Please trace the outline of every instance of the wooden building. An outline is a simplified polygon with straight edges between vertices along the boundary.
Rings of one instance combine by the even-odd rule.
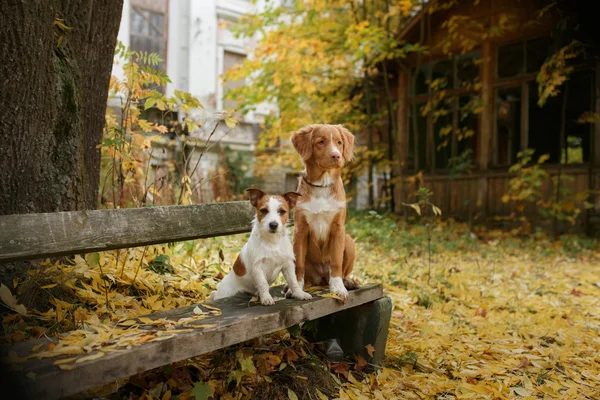
[[[528,148],[535,149],[535,155],[550,154],[544,168],[552,175],[560,174],[572,176],[573,180],[563,183],[576,192],[600,189],[600,124],[578,123],[579,117],[586,112],[600,112],[600,96],[598,59],[587,54],[571,61],[574,69],[558,95],[549,99],[543,107],[538,106],[538,86],[536,79],[544,60],[571,40],[563,28],[568,25],[563,16],[548,0],[482,0],[458,2],[445,6],[442,1],[430,1],[403,29],[400,38],[409,43],[422,43],[429,49],[425,54],[415,53],[400,61],[402,65],[397,74],[398,126],[395,148],[398,159],[395,175],[407,178],[423,170],[423,184],[434,192],[432,202],[442,208],[446,215],[466,218],[469,214],[484,219],[490,216],[510,215],[512,205],[502,201],[512,175],[508,167],[515,163],[519,152]],[[410,200],[415,191],[405,179],[395,189],[395,198]],[[544,196],[553,196],[556,190],[550,178],[543,188]],[[600,202],[596,202],[591,214],[600,215]],[[534,205],[529,211],[533,216],[536,212]]]

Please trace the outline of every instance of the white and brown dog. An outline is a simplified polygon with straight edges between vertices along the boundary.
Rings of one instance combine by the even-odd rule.
[[[233,266],[232,270],[223,278],[216,291],[212,292],[209,298],[215,300],[231,296],[241,292],[245,292],[258,295],[262,305],[272,305],[276,303],[269,292],[269,287],[277,278],[282,270],[289,287],[289,291],[292,297],[308,301],[312,296],[302,290],[295,278],[294,252],[286,227],[290,209],[294,207],[300,194],[293,192],[289,192],[280,196],[268,195],[258,189],[247,189],[251,203],[256,209],[256,215],[253,221],[253,226],[249,240],[243,247]]]
[[[358,282],[349,276],[353,269],[355,258],[355,248],[353,239],[345,233],[346,199],[341,172],[345,161],[349,161],[353,158],[354,144],[354,135],[341,125],[325,125],[319,124],[305,127],[293,133],[291,140],[294,147],[301,157],[305,167],[297,190],[301,195],[294,214],[295,229],[294,236],[294,250],[296,261],[296,276],[301,287],[329,285],[330,291],[335,293],[345,302],[349,296],[347,290],[358,288]]]

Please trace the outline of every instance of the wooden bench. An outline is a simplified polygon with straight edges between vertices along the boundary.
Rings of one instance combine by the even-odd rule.
[[[297,325],[315,319],[314,340],[337,338],[348,355],[359,354],[376,366],[382,362],[391,312],[391,300],[383,295],[382,284],[365,284],[362,288],[351,292],[347,304],[341,304],[336,299],[316,296],[312,301],[282,300],[269,307],[250,302],[250,295],[240,295],[211,303],[199,303],[200,310],[209,311],[211,306],[221,310],[221,314],[190,322],[185,329],[165,336],[162,340],[152,340],[118,352],[107,352],[104,356],[79,363],[67,371],[52,364],[59,358],[30,359],[14,364],[14,357],[27,357],[37,345],[50,343],[48,338],[1,346],[0,352],[3,362],[2,381],[14,383],[24,391],[22,398],[55,399],[71,395],[171,363],[183,360]],[[0,265],[17,260],[27,260],[188,240],[250,232],[254,210],[247,201],[197,205],[16,215],[0,216]],[[177,321],[181,318],[193,317],[195,305],[147,315],[150,320],[164,319]],[[141,328],[156,332],[162,330],[144,319],[137,319]],[[369,343],[375,347],[374,358],[368,357],[366,347]],[[271,288],[273,294],[281,296],[281,288]]]

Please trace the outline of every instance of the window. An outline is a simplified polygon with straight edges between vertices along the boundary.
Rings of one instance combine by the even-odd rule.
[[[426,155],[425,134],[427,127],[427,118],[422,115],[420,110],[424,107],[424,103],[419,103],[410,105],[409,112],[409,142],[408,165],[409,169],[418,170],[424,165]]]
[[[166,46],[165,23],[165,18],[164,14],[159,13],[134,6],[131,11],[131,21],[130,46],[132,50],[152,53],[156,53],[164,60],[166,59]],[[158,69],[165,71],[165,61],[159,64]]]
[[[525,63],[527,73],[537,73],[541,68],[546,59],[552,52],[552,45],[551,41],[549,37],[536,38],[538,39],[529,40],[525,42],[526,50],[526,65]]]
[[[413,70],[410,91],[411,96],[408,162],[408,168],[415,170],[447,170],[452,160],[469,151],[471,160],[475,160],[476,148],[474,136],[477,129],[479,106],[480,101],[477,94],[479,79],[479,51],[424,65],[417,70]]]
[[[550,98],[542,108],[538,107],[537,84],[531,83],[529,107],[529,147],[536,150],[536,155],[550,154],[549,163],[563,163],[567,164],[588,162],[589,158],[590,124],[582,124],[577,122],[578,118],[585,112],[591,110],[592,104],[592,92],[593,82],[591,72],[583,71],[572,74],[570,78],[561,88],[561,92],[558,96]],[[561,131],[564,123],[564,137],[561,144]]]
[[[434,115],[434,120],[433,124],[435,145],[435,167],[439,169],[448,167],[448,160],[452,157],[452,139],[454,98],[450,98]]]
[[[515,163],[519,152],[526,148],[536,149],[536,155],[549,154],[548,163],[577,163],[586,162],[589,157],[590,126],[578,123],[577,120],[581,114],[592,109],[592,89],[593,85],[592,74],[580,68],[570,76],[566,83],[561,86],[559,95],[548,99],[543,107],[538,106],[538,86],[536,80],[537,73],[549,55],[554,51],[551,38],[543,37],[506,45],[498,48],[496,95],[496,121],[493,156],[493,163],[498,166],[507,166]]]
[[[565,122],[565,135],[566,143],[562,144],[561,162],[566,163],[580,163],[589,161],[590,140],[593,128],[593,124],[583,124],[577,121],[584,112],[592,110],[594,102],[594,77],[592,71],[583,71],[578,73],[573,74],[568,82]]]
[[[527,74],[536,74],[540,69],[546,59],[552,52],[552,40],[548,37],[542,37],[505,45],[499,48],[498,51],[497,77],[500,79],[510,78]]]
[[[468,152],[472,155],[476,153],[477,147],[477,136],[474,134],[477,132],[479,119],[477,114],[474,109],[479,108],[481,103],[479,97],[474,95],[469,96],[461,96],[459,99],[459,116],[458,129],[454,146],[457,148],[455,157],[462,155]]]
[[[496,99],[496,138],[495,142],[496,156],[496,165],[507,166],[516,162],[516,156],[520,150],[521,146],[521,120],[522,98],[522,87],[513,87],[505,89],[498,89]]]
[[[506,45],[498,49],[498,61],[497,74],[500,79],[516,76],[523,73],[524,69],[524,55],[523,42],[518,42],[520,43]]]
[[[223,57],[223,72],[225,72],[231,68],[235,66],[243,63],[246,58],[246,55],[238,53],[225,50]],[[232,89],[239,87],[244,86],[245,83],[243,79],[236,81],[228,81],[223,84],[223,97]],[[235,109],[238,105],[235,100],[223,100],[223,108],[228,109]]]
[[[429,67],[431,66],[427,66],[423,67],[420,67],[418,71],[413,71],[413,79],[415,73],[417,73],[416,80],[411,79],[411,95],[414,96],[415,94],[415,86],[416,88],[416,94],[419,95],[423,94],[427,94],[429,89],[428,83]],[[415,80],[416,84],[412,85]]]

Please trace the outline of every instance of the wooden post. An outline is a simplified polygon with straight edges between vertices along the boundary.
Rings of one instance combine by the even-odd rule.
[[[316,342],[332,339],[338,339],[343,350],[346,355],[352,357],[359,355],[368,361],[369,365],[381,366],[383,362],[392,310],[392,303],[390,297],[384,297],[374,301],[318,319],[312,328],[306,334],[309,340]],[[368,354],[368,345],[374,346],[373,358]]]
[[[435,171],[436,166],[435,163],[436,150],[435,141],[435,136],[433,118],[431,110],[427,115],[426,120],[426,168],[432,175]]]
[[[590,160],[589,174],[588,179],[589,189],[592,190],[592,201],[594,205],[593,211],[597,216],[600,212],[600,195],[596,194],[596,192],[600,187],[600,182],[598,182],[594,167],[600,166],[600,123],[596,122],[591,133],[592,135],[590,143],[592,148]],[[595,86],[595,113],[600,116],[600,61],[596,61]],[[587,230],[589,234],[592,228],[588,222]],[[589,210],[589,219],[591,219],[591,214],[592,210]]]
[[[494,45],[491,42],[487,41],[482,44],[481,54],[482,58],[481,71],[481,76],[482,88],[481,92],[484,108],[480,118],[480,139],[478,143],[477,166],[482,175],[477,184],[477,200],[476,205],[485,218],[488,198],[488,184],[486,174],[489,167],[493,149],[492,142],[494,137],[495,117],[495,98],[493,84],[495,78],[496,50]]]
[[[494,118],[495,112],[494,89],[493,87],[496,58],[494,45],[487,41],[483,43],[481,53],[482,57],[481,74],[482,88],[481,93],[485,108],[481,114],[480,138],[477,159],[477,165],[480,171],[484,171],[488,169],[492,151],[492,142],[494,131]]]
[[[451,157],[455,157],[459,156],[458,152],[457,133],[459,129],[460,125],[459,119],[460,107],[460,100],[459,96],[455,96],[452,100],[452,122],[451,145]]]
[[[409,86],[410,76],[408,71],[401,71],[398,80],[398,91],[397,96],[398,100],[397,117],[397,126],[396,139],[394,142],[396,158],[394,166],[394,174],[397,181],[395,187],[395,212],[399,214],[402,210],[402,202],[406,200],[403,188],[404,184],[404,172],[407,167],[408,146],[409,124],[409,109],[410,105],[409,96]]]
[[[520,127],[521,133],[521,137],[520,150],[522,151],[528,148],[528,144],[529,142],[528,138],[529,120],[529,87],[528,83],[523,83],[521,93],[521,123]],[[516,161],[516,158],[511,161]]]
[[[594,166],[600,166],[600,123],[595,123],[593,133],[594,137],[592,143],[593,141],[593,146],[594,156],[593,158]],[[596,61],[595,88],[595,113],[600,115],[600,61]]]

